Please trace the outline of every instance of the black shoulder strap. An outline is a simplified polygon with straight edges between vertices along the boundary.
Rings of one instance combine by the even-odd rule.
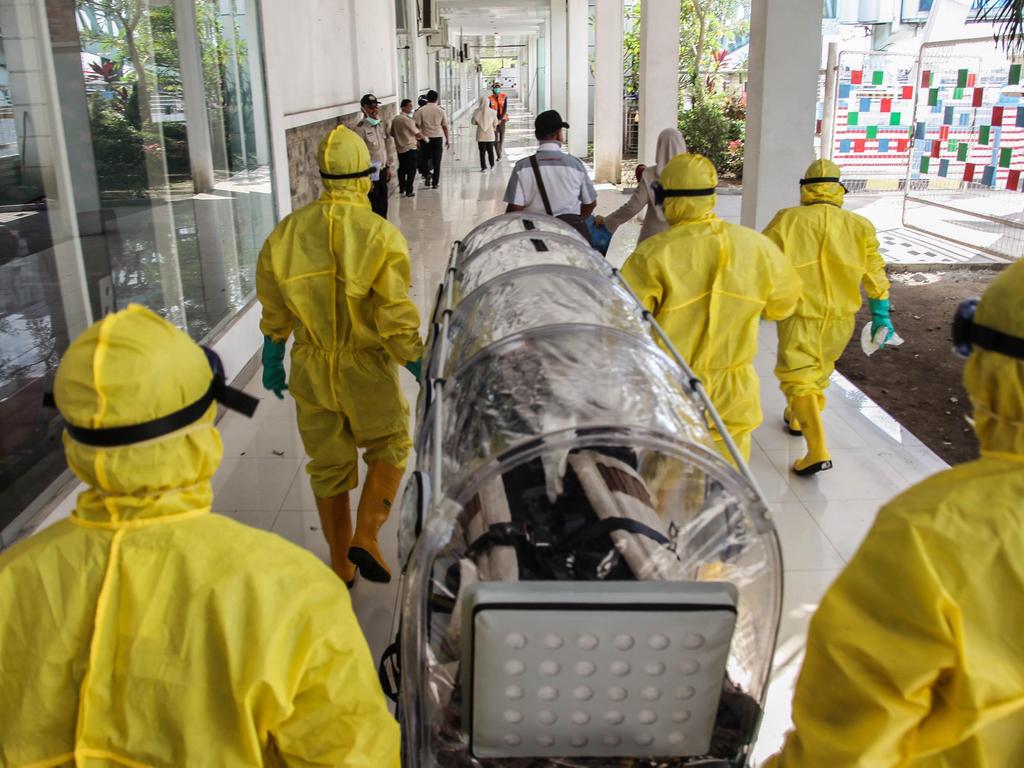
[[[530,161],[534,174],[538,188],[540,194],[544,205],[545,212],[549,215],[553,215],[553,211],[545,188],[536,153],[530,157]]]

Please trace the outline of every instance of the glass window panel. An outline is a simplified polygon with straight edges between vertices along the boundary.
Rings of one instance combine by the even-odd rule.
[[[133,302],[145,304],[201,340],[208,339],[254,298],[256,258],[275,221],[257,0],[0,0],[0,531],[64,471],[58,416],[38,405],[67,343],[89,320]]]

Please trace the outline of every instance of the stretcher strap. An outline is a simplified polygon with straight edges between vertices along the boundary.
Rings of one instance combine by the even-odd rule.
[[[620,531],[637,535],[642,535],[662,545],[668,546],[671,542],[664,534],[641,522],[630,518],[618,517],[607,517],[570,536],[564,546],[573,547],[599,537]]]
[[[474,558],[494,547],[527,544],[552,547],[556,551],[572,550],[594,539],[616,532],[623,532],[644,536],[663,546],[668,546],[671,542],[664,534],[645,524],[633,519],[621,517],[608,517],[600,520],[567,537],[559,544],[549,541],[538,541],[531,527],[523,523],[499,523],[489,526],[486,532],[472,542],[466,553],[466,557]]]

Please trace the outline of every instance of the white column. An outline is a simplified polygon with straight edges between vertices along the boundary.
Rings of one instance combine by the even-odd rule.
[[[832,41],[828,46],[825,76],[823,114],[819,158],[832,160],[834,138],[834,131],[835,109],[837,98],[837,91],[836,84],[838,72],[838,43]]]
[[[552,71],[553,61],[552,50],[552,28],[550,19],[545,21],[543,34],[544,52],[544,97],[538,104],[538,113],[552,108]]]
[[[202,68],[202,53],[198,37],[198,26],[194,0],[174,0],[174,11],[176,26],[176,39],[179,56],[181,80],[185,103],[186,126],[191,173],[195,192],[204,193],[212,190],[215,183],[212,142],[206,110],[206,91]],[[224,26],[232,28],[233,17],[228,17],[228,23]]]
[[[779,208],[796,205],[799,199],[799,180],[806,167],[814,158],[817,77],[821,56],[821,23],[818,15],[808,13],[806,4],[800,0],[754,0],[752,7],[744,178],[741,221],[747,226],[762,230]]]
[[[586,156],[588,147],[588,127],[589,65],[588,44],[589,10],[587,0],[568,0],[567,15],[567,66],[568,72],[567,113],[562,113],[571,127],[568,131],[568,148],[570,153],[579,157]]]
[[[555,109],[564,117],[567,113],[567,84],[568,80],[567,59],[567,13],[566,0],[552,0],[551,7],[551,21],[550,25],[551,33],[549,42],[551,62],[551,86],[548,109]]]
[[[415,49],[418,29],[417,10],[417,0],[402,0],[403,10],[405,21],[405,29],[407,49],[407,74],[408,78],[407,93],[399,94],[399,98],[412,98],[415,103],[418,86]]]
[[[618,183],[621,179],[623,88],[623,0],[596,0],[594,142],[595,180]]]
[[[12,95],[19,126],[25,125],[25,114],[34,133],[24,143],[24,176],[42,187],[47,199],[47,219],[53,244],[51,249],[67,331],[72,340],[93,322],[78,226],[74,181],[69,163],[55,63],[51,50],[51,33],[46,5],[42,3],[0,4],[0,23],[7,37],[19,41],[7,49],[7,66],[10,70]],[[74,31],[74,16],[69,14],[71,21],[70,31]],[[63,20],[68,23],[68,14]]]
[[[677,126],[679,97],[678,74],[680,28],[679,24],[680,0],[649,0],[641,5],[640,53],[639,144],[638,151],[640,163],[653,164],[657,137],[662,129]]]
[[[265,92],[262,57],[247,55],[255,139],[256,163],[262,167],[271,163],[271,147],[268,122],[265,116],[268,114]],[[249,8],[246,14],[243,36],[247,44],[247,50],[250,51],[261,42],[258,18],[259,14]]]
[[[544,50],[544,27],[539,27],[538,33],[533,42],[532,52],[534,64],[534,69],[535,85],[533,97],[533,102],[529,107],[532,112],[536,114],[543,109],[542,104],[543,95],[546,85],[545,81],[546,63],[546,56]]]
[[[419,94],[427,89],[426,40],[419,35],[418,0],[404,0],[407,25],[407,39],[409,47],[409,93],[404,96],[410,98],[416,103]]]

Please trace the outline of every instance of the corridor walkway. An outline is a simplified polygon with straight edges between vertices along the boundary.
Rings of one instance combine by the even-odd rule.
[[[802,656],[803,637],[810,617],[823,591],[853,554],[881,503],[945,464],[842,377],[835,378],[825,419],[837,468],[812,479],[799,479],[788,471],[789,464],[802,453],[803,441],[788,436],[781,428],[783,401],[773,378],[774,325],[763,326],[758,363],[766,422],[755,434],[752,467],[774,511],[783,544],[786,573],[785,611],[770,705],[758,751],[761,758],[777,747],[787,725],[790,689]],[[297,432],[292,400],[278,401],[263,391],[257,375],[246,389],[262,398],[262,405],[253,421],[230,413],[220,422],[226,457],[215,481],[214,510],[256,527],[273,531],[327,559],[327,553],[304,466],[307,461]],[[455,120],[453,150],[446,153],[439,191],[424,189],[418,180],[415,198],[391,198],[391,218],[409,240],[413,266],[413,297],[425,317],[434,296],[454,240],[505,208],[501,198],[512,164],[533,147],[532,118],[515,106],[507,136],[507,152],[494,172],[480,173],[468,115]],[[397,584],[383,586],[360,582],[351,595],[376,658],[393,637]],[[610,258],[617,264],[624,260],[639,228],[633,223],[618,232]],[[393,516],[381,535],[387,556],[395,564],[397,516]],[[625,198],[616,189],[601,189],[598,212],[608,213]],[[721,197],[721,208],[728,219],[738,220],[739,196]],[[403,370],[406,397],[414,403],[417,393],[416,382]]]

